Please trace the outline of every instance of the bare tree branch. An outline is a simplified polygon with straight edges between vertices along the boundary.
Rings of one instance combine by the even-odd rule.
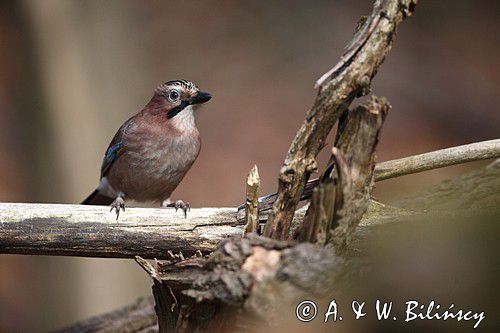
[[[277,196],[264,231],[264,235],[277,239],[286,239],[289,234],[290,224],[310,174],[316,170],[315,158],[323,146],[327,136],[338,119],[355,97],[368,93],[371,81],[391,47],[398,26],[414,9],[416,1],[388,0],[377,0],[374,5],[373,12],[359,28],[349,45],[346,52],[339,63],[319,80],[317,84],[320,88],[315,103],[307,113],[306,118],[291,145],[280,172]]]
[[[126,213],[121,215],[117,222],[107,207],[95,206],[43,204],[0,203],[0,253],[60,255],[125,258],[132,258],[137,255],[147,258],[168,258],[167,251],[183,252],[189,255],[199,250],[205,253],[215,250],[221,239],[235,235],[241,235],[241,228],[234,228],[236,224],[236,208],[211,208],[191,209],[187,218],[171,209],[127,208]]]
[[[494,140],[484,141],[435,151],[394,160],[378,163],[375,170],[375,177],[376,181],[380,181],[415,173],[473,161],[488,159],[500,157],[500,138]]]

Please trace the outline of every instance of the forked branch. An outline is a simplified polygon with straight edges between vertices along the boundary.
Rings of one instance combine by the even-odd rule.
[[[355,34],[340,62],[320,79],[317,84],[319,91],[313,106],[306,114],[306,119],[297,133],[290,147],[280,172],[277,196],[264,231],[265,236],[283,240],[288,237],[292,218],[299,202],[310,174],[316,170],[316,163],[315,158],[325,143],[326,138],[341,114],[345,112],[354,98],[369,92],[371,82],[391,47],[398,25],[414,10],[417,0],[376,0],[372,13],[359,28]]]

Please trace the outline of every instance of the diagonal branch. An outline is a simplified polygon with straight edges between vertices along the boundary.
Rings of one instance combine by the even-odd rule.
[[[350,43],[339,64],[318,81],[319,90],[314,105],[306,114],[306,118],[291,145],[280,172],[277,196],[263,235],[277,239],[286,239],[289,233],[290,224],[309,176],[316,168],[315,158],[323,146],[328,134],[342,113],[346,111],[349,105],[355,97],[366,94],[369,90],[370,83],[391,47],[398,26],[414,9],[416,1],[402,0],[376,0],[372,13],[361,26]]]

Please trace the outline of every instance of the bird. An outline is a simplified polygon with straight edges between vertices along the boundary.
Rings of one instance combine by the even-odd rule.
[[[195,122],[195,116],[200,105],[209,101],[213,96],[209,93],[200,91],[197,85],[190,81],[181,79],[166,82],[155,88],[152,97],[143,109],[123,123],[114,136],[105,153],[101,167],[99,185],[81,204],[86,205],[111,205],[110,212],[115,210],[117,220],[121,210],[125,211],[125,199],[130,199],[139,202],[155,202],[160,203],[160,207],[174,207],[176,211],[181,208],[186,219],[190,204],[181,200],[170,202],[170,196],[179,184],[198,157],[201,146],[201,138]]]

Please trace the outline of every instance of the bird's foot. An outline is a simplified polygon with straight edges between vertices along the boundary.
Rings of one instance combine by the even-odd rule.
[[[190,206],[189,202],[185,202],[181,200],[178,200],[173,203],[166,200],[163,204],[162,202],[162,207],[171,207],[175,208],[176,213],[180,208],[183,211],[185,219],[186,217],[187,219],[187,211],[190,211]]]
[[[114,209],[116,213],[116,219],[118,220],[120,212],[120,210],[123,210],[125,213],[125,202],[123,198],[124,197],[119,196],[111,203],[110,208],[110,213]]]

